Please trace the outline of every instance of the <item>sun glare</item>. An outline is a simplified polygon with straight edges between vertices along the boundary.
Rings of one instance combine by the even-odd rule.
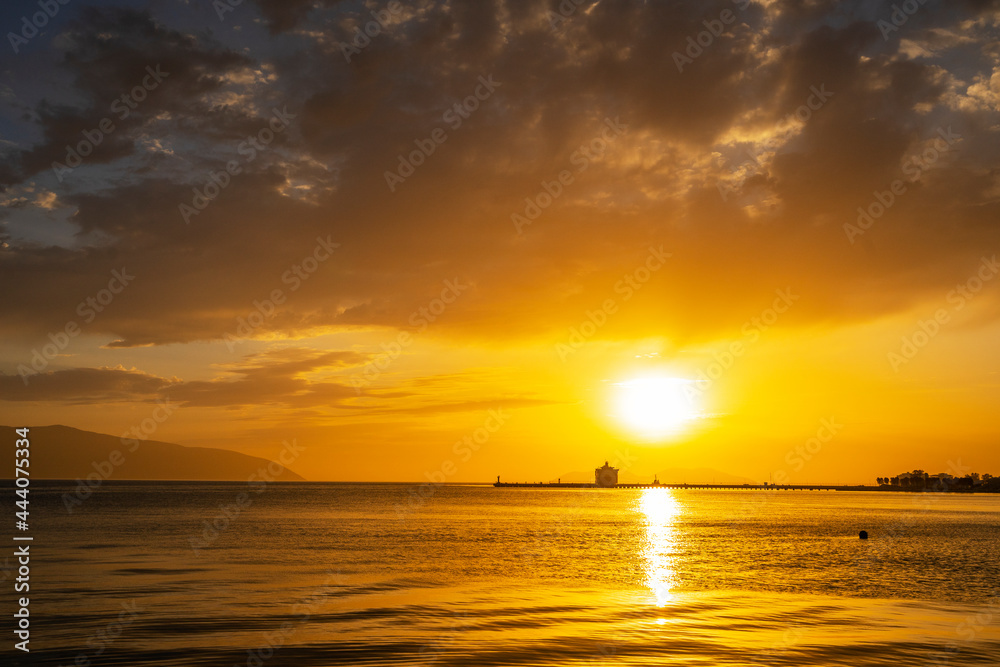
[[[688,422],[697,418],[699,413],[694,404],[692,392],[686,390],[690,385],[690,381],[673,377],[644,377],[616,383],[615,410],[616,414],[626,427],[641,436],[649,438],[659,438],[682,430]]]

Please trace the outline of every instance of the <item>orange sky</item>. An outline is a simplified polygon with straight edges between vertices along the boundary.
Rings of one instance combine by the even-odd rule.
[[[162,4],[69,13],[6,65],[0,271],[3,275],[0,422],[10,425],[62,424],[117,435],[146,424],[155,439],[274,456],[291,437],[308,447],[292,468],[313,480],[419,480],[446,468],[449,481],[546,480],[613,460],[638,476],[676,467],[712,468],[761,481],[782,470],[792,482],[865,482],[913,468],[942,473],[959,465],[1000,475],[996,406],[1000,398],[997,151],[1000,132],[1000,14],[990,2],[924,6],[895,32],[879,29],[886,12],[871,3],[589,3],[557,21],[534,2],[470,2],[408,4],[348,61],[342,46],[370,16],[347,3],[246,3],[220,21],[210,9]],[[652,412],[680,411],[674,427],[655,434],[628,424],[621,394],[641,378],[668,379],[684,397],[652,395]],[[64,173],[52,169],[107,116],[116,123],[80,165]],[[726,8],[737,18],[678,71],[676,56]],[[156,64],[168,74],[121,120],[108,104],[133,93]],[[174,407],[161,423],[148,421],[164,400]]]

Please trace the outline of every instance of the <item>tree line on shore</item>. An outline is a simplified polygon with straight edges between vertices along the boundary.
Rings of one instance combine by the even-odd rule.
[[[878,487],[935,490],[939,491],[960,490],[992,492],[1000,492],[1000,478],[987,474],[972,473],[962,476],[954,476],[948,473],[929,474],[921,470],[916,470],[889,477],[877,477]]]

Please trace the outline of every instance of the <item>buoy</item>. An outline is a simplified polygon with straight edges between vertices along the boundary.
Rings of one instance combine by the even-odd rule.
[[[862,539],[868,539],[868,534],[866,531],[862,530],[859,533],[859,538]]]

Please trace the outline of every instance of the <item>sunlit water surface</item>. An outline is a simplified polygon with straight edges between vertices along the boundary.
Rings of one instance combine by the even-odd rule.
[[[240,484],[108,484],[69,514],[60,498],[70,487],[36,485],[32,492],[32,652],[27,660],[6,642],[0,658],[5,664],[58,665],[478,665],[1000,665],[1000,496],[818,492],[498,489],[472,486],[424,487],[425,499],[412,486],[343,484],[270,485],[261,492]],[[8,568],[3,608],[14,609]],[[858,540],[862,528],[872,537]]]

